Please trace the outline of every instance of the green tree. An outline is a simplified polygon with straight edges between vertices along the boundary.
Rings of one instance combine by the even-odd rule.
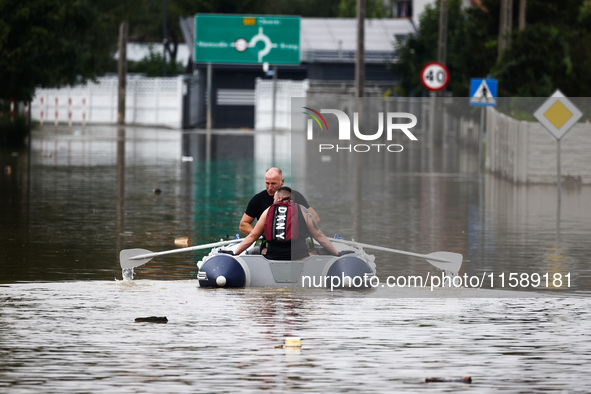
[[[514,1],[513,28],[509,45],[498,58],[499,0],[483,0],[480,6],[473,6],[463,9],[459,1],[449,0],[447,66],[450,72],[450,83],[447,89],[456,97],[468,96],[470,79],[491,76],[499,79],[499,96],[546,97],[559,87],[566,95],[585,97],[591,88],[591,77],[587,69],[591,61],[591,49],[587,43],[591,41],[591,4],[582,0],[527,0],[527,26],[522,32],[517,29],[518,1]],[[420,20],[420,30],[398,46],[399,62],[392,66],[393,71],[401,75],[399,93],[403,95],[421,95],[425,93],[420,81],[420,71],[425,64],[436,59],[439,23],[439,9],[437,4],[427,7]]]
[[[429,62],[436,60],[437,48],[438,20],[438,11],[432,6],[428,5],[425,9],[420,18],[420,29],[416,34],[412,34],[403,41],[399,41],[396,47],[398,57],[398,61],[390,66],[394,73],[400,76],[399,84],[396,93],[405,96],[421,96],[424,89],[420,81],[420,73],[423,66]]]
[[[498,42],[500,2],[496,1],[487,2],[485,6],[480,7],[476,6],[463,9],[464,26],[461,32],[462,38],[460,45],[455,45],[455,55],[450,58],[454,63],[449,65],[456,71],[453,94],[460,97],[469,95],[470,78],[484,78],[491,74],[491,70],[496,61],[498,53]],[[519,1],[514,0],[515,5]]]
[[[339,16],[339,7],[342,0],[266,0],[262,13],[266,14],[285,15],[293,15],[305,17],[335,17]]]
[[[31,99],[37,86],[59,87],[73,84],[93,78],[109,69],[116,49],[119,23],[125,15],[126,9],[113,0],[95,2],[88,0],[52,0],[38,1],[0,0],[0,88],[0,100],[12,99],[26,101]],[[125,5],[131,5],[131,1]]]
[[[149,77],[161,77],[162,75],[163,56],[161,52],[156,52],[154,48],[150,48],[148,56],[138,61],[128,61],[128,73],[139,73]],[[166,75],[171,76],[184,74],[185,69],[181,63],[172,61],[168,58],[166,65]]]
[[[366,18],[382,18],[391,16],[391,10],[386,9],[384,2],[381,0],[366,0],[366,4],[365,10],[366,14]],[[338,11],[338,16],[345,18],[355,18],[357,14],[357,0],[340,0]]]
[[[390,67],[396,74],[400,75],[398,94],[409,96],[422,96],[425,90],[421,83],[420,72],[427,63],[437,60],[437,54],[439,31],[439,3],[427,6],[420,17],[420,29],[417,33],[410,36],[403,42],[399,42],[396,48],[399,60]],[[447,67],[450,73],[450,82],[447,89],[452,90],[455,94],[461,92],[463,81],[462,68],[458,66],[463,62],[462,53],[466,44],[465,29],[465,17],[461,9],[461,0],[449,0],[448,5],[448,18]]]
[[[492,69],[492,73],[499,79],[500,94],[505,96],[544,97],[551,95],[557,88],[569,96],[587,96],[591,85],[588,68],[591,63],[591,51],[588,44],[591,40],[590,5],[584,4],[582,0],[540,1],[529,0],[528,5],[528,24],[524,31],[512,31],[511,44],[504,52]]]

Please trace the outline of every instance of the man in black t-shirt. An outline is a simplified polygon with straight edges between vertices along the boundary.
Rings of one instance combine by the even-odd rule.
[[[264,211],[273,204],[274,196],[277,189],[283,186],[284,180],[282,172],[279,168],[274,167],[267,170],[265,174],[265,185],[266,189],[252,197],[248,204],[245,212],[240,222],[239,230],[247,236],[254,228],[253,224],[254,220],[259,218]],[[312,215],[317,224],[320,221],[316,213],[302,194],[296,191],[292,191],[294,202],[304,206]]]

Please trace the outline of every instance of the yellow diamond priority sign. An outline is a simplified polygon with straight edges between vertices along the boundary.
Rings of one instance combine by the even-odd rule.
[[[555,90],[557,91],[542,104],[534,114],[537,120],[559,141],[576,123],[582,116],[581,111],[569,100],[564,96],[560,90]]]

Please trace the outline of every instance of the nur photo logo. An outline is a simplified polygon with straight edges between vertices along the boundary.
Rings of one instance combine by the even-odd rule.
[[[308,142],[314,140],[314,129],[318,129],[324,138],[328,136],[337,139],[337,143],[318,143],[319,152],[333,151],[338,152],[389,152],[394,153],[403,151],[404,147],[400,144],[394,143],[379,143],[378,140],[383,140],[384,136],[387,142],[391,142],[394,135],[401,132],[411,141],[418,141],[417,137],[410,130],[417,125],[417,117],[411,113],[401,112],[377,112],[377,130],[370,132],[366,130],[361,130],[359,125],[360,121],[358,112],[353,112],[353,122],[344,111],[333,109],[323,109],[317,110],[310,107],[301,107],[306,110],[304,114],[308,116],[306,127],[306,133]],[[323,114],[335,115],[338,125],[338,129],[336,133],[329,129],[328,124]],[[358,140],[371,142],[372,143],[350,144],[352,135]]]

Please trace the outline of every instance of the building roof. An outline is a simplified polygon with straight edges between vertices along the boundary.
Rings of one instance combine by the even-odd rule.
[[[355,18],[302,18],[300,43],[301,47],[301,60],[309,62],[343,61],[343,62],[354,61],[357,44],[357,23]],[[395,59],[395,46],[398,39],[403,39],[410,34],[416,31],[410,19],[365,19],[365,38],[364,42],[365,54],[365,61],[370,63],[377,62],[382,62],[386,59],[391,60]]]
[[[354,62],[357,43],[357,23],[355,18],[301,18],[300,39],[301,61],[310,63],[317,62]],[[411,19],[365,19],[365,63],[382,63],[386,61],[392,61],[396,59],[395,46],[397,39],[403,39],[410,34],[415,33],[416,29]],[[190,43],[195,42],[195,18],[191,17],[181,18],[180,23],[185,42]],[[194,56],[194,45],[189,45],[192,59]]]

